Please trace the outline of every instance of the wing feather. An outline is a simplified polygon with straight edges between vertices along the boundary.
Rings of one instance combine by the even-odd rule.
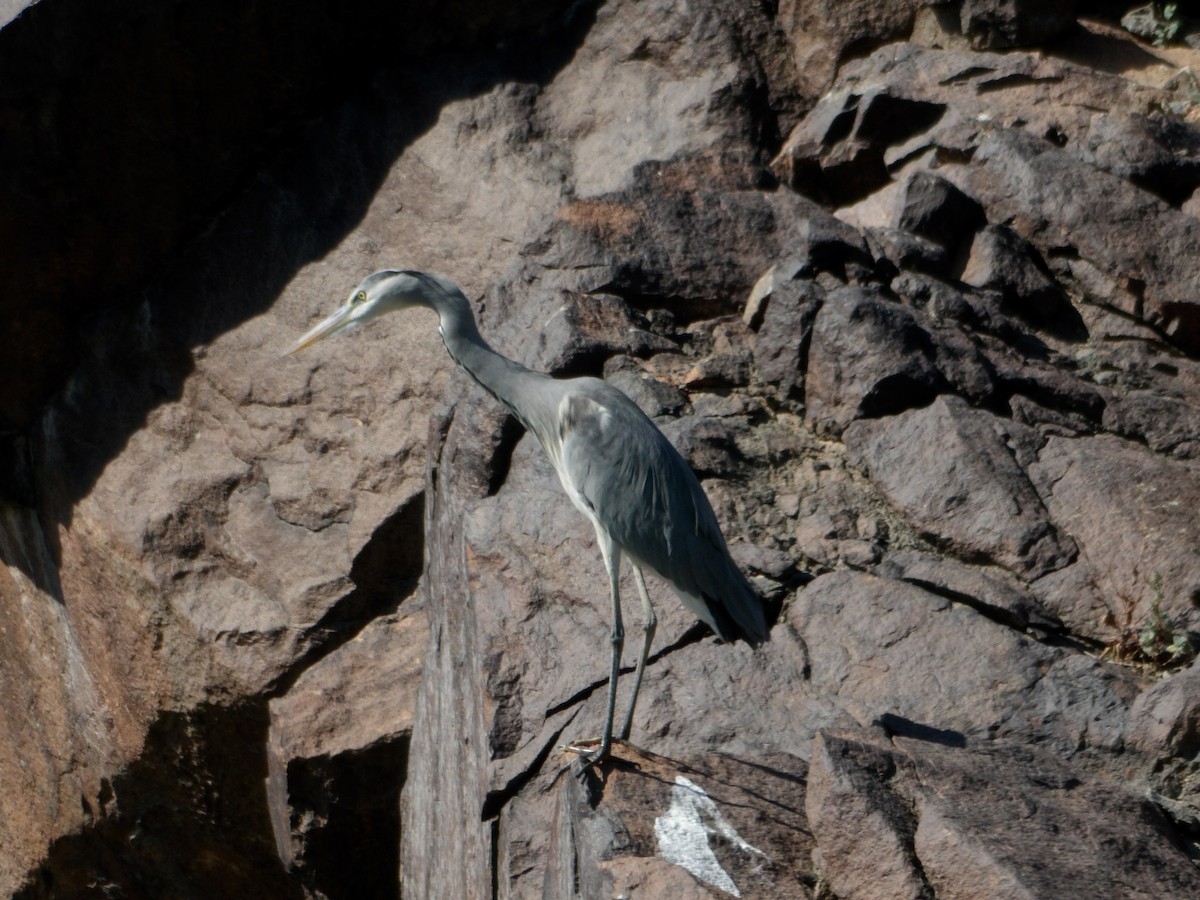
[[[581,501],[624,552],[670,581],[691,610],[727,641],[740,636],[756,644],[767,637],[760,600],[731,559],[714,513],[694,473],[662,433],[634,403],[611,386],[595,379],[579,379],[562,401],[559,415],[561,447],[559,470],[566,489]]]

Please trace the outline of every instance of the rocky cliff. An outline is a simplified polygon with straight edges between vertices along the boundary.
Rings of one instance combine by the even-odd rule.
[[[1200,891],[1200,99],[1200,50],[1141,42],[1117,25],[1127,3],[735,1],[369,3],[44,0],[4,5],[0,21],[0,260],[7,275],[0,415],[0,893],[24,898],[397,897],[1195,897]],[[438,271],[462,283],[498,349],[546,372],[603,375],[652,415],[700,475],[736,555],[773,612],[772,640],[760,649],[718,643],[655,581],[660,627],[631,740],[599,771],[579,775],[561,744],[595,735],[602,721],[609,629],[604,572],[591,535],[532,438],[448,361],[428,313],[392,317],[294,358],[279,354],[370,270],[400,265]],[[1150,37],[1182,39],[1187,23],[1149,11]]]

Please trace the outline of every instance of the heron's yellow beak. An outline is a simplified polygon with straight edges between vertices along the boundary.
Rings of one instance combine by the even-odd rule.
[[[348,305],[343,305],[332,314],[323,320],[303,335],[286,351],[284,355],[289,355],[307,347],[348,325],[352,320],[350,315],[352,307]]]

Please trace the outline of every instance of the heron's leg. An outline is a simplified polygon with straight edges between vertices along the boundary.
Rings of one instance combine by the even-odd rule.
[[[619,573],[621,558],[621,550],[604,530],[597,525],[596,530],[600,548],[609,576],[613,623],[611,633],[611,662],[605,723],[599,748],[584,759],[584,766],[591,766],[606,759],[611,749],[618,677],[624,640],[624,634],[619,589]]]
[[[643,606],[644,622],[643,644],[637,665],[632,692],[623,724],[616,736],[622,740],[628,740],[631,730],[635,708],[646,665],[656,630],[657,619],[648,595],[641,568],[634,562],[632,566],[635,579]]]

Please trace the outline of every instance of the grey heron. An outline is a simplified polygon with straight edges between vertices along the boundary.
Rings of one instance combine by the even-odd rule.
[[[629,558],[644,612],[643,640],[628,708],[616,738],[627,741],[657,622],[641,570],[648,566],[672,585],[685,606],[725,642],[740,638],[755,646],[769,637],[760,598],[731,558],[712,508],[694,473],[658,428],[631,399],[605,381],[591,377],[558,379],[529,369],[499,354],[480,336],[468,299],[455,284],[437,276],[410,270],[383,270],[367,276],[350,294],[345,303],[293,343],[289,354],[353,325],[362,324],[388,312],[419,306],[432,309],[440,317],[439,333],[451,357],[540,441],[572,503],[592,522],[609,580],[612,612],[611,661],[605,724],[598,748],[592,754],[572,745],[587,767],[604,760],[611,750],[618,678],[624,639],[619,584],[622,555]]]

